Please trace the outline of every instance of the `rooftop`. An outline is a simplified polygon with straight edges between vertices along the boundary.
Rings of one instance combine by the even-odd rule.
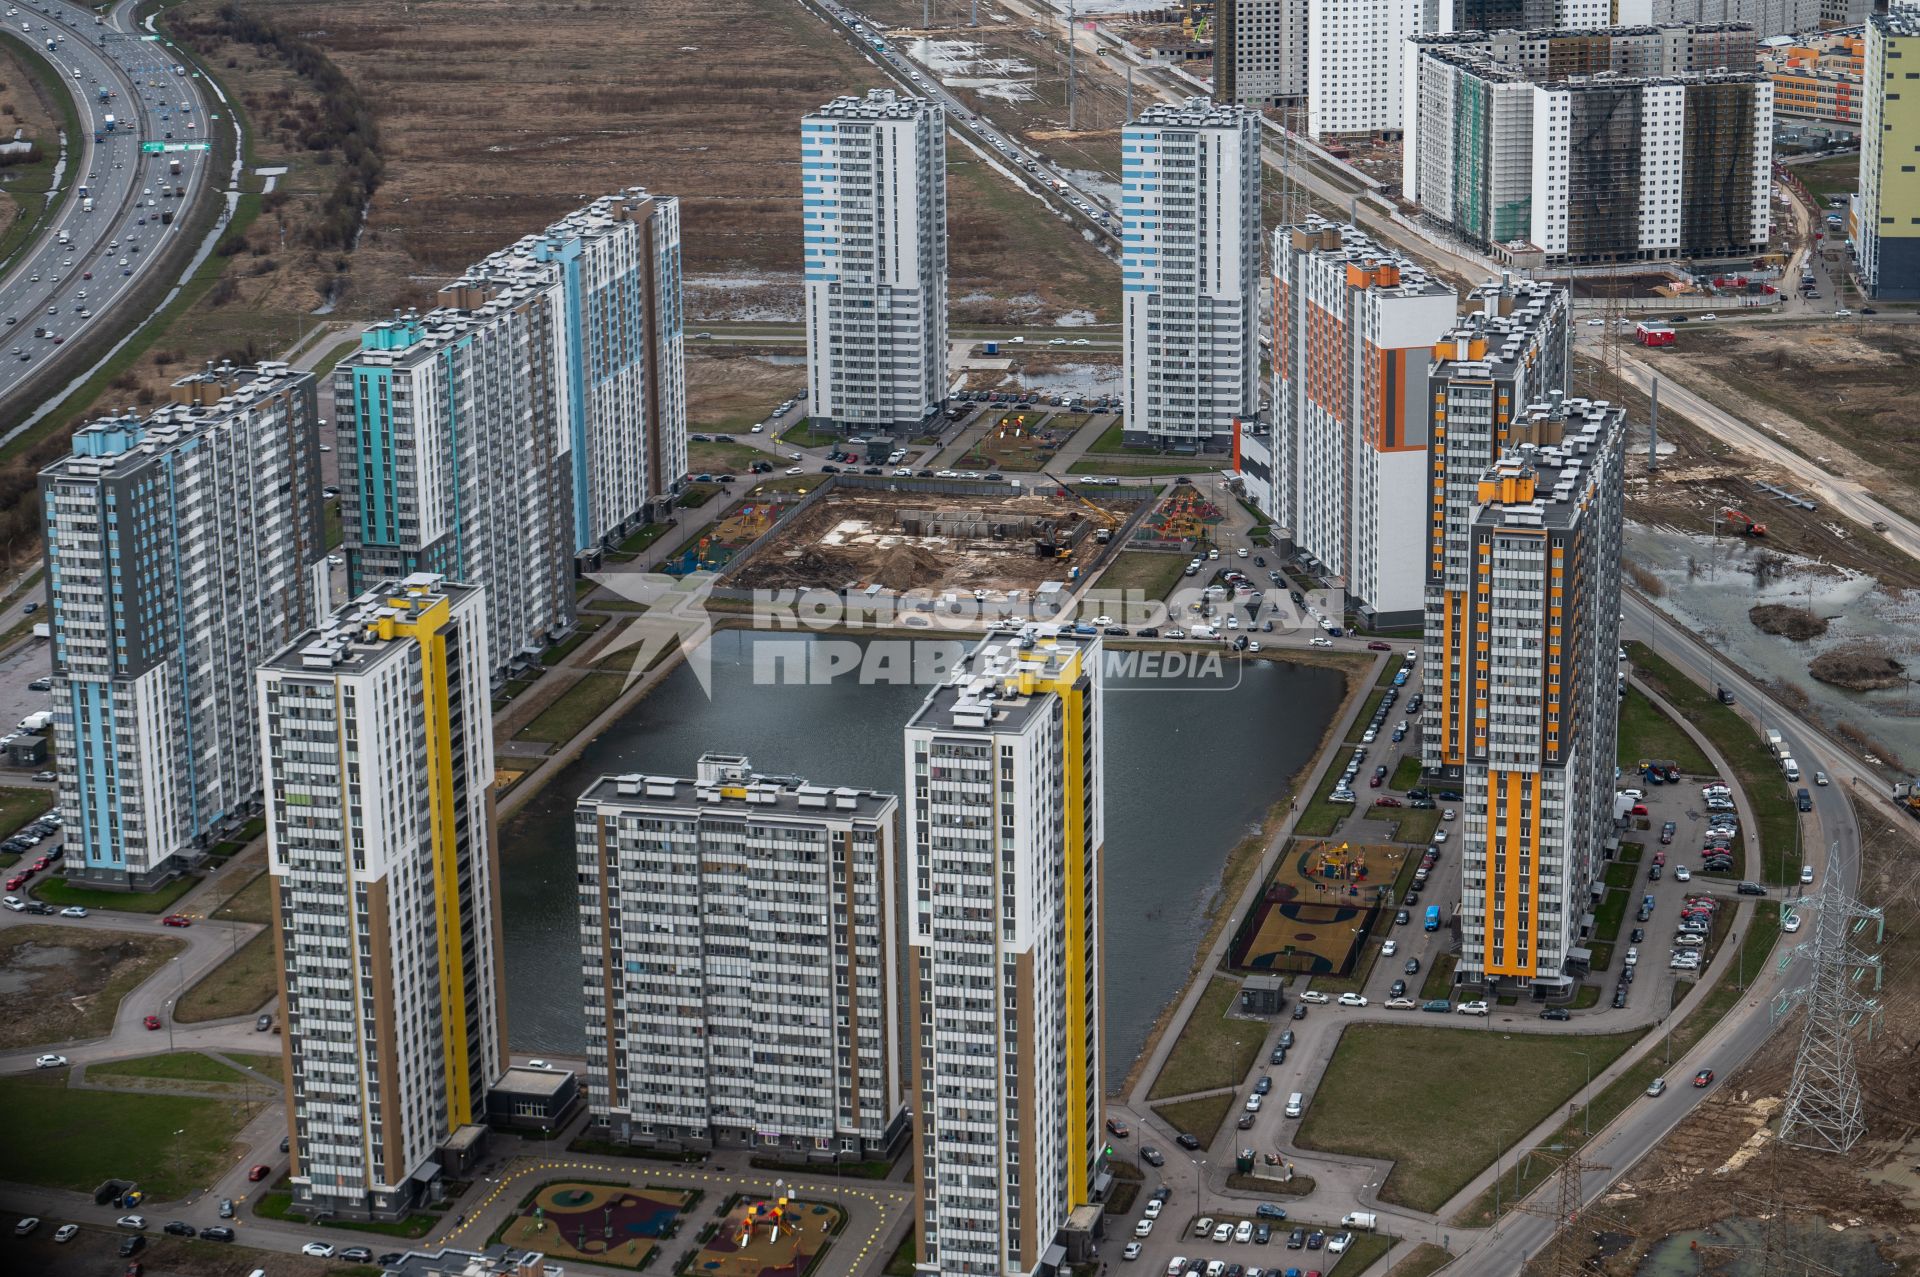
[[[1521,416],[1533,437],[1559,438],[1556,444],[1525,444],[1510,450],[1491,466],[1479,483],[1480,508],[1476,522],[1492,522],[1506,527],[1572,528],[1589,506],[1588,494],[1602,470],[1595,464],[1602,451],[1619,447],[1624,429],[1625,409],[1602,400],[1561,399],[1556,392],[1552,402],[1532,405]]]
[[[1256,118],[1252,112],[1236,104],[1221,104],[1205,98],[1193,97],[1182,103],[1158,103],[1148,106],[1129,124],[1128,128],[1243,128]]]
[[[478,1252],[451,1248],[434,1251],[420,1250],[406,1252],[401,1259],[383,1267],[383,1277],[541,1277],[545,1256],[538,1252],[531,1252],[496,1244]]]
[[[1076,635],[1056,624],[1027,624],[1016,633],[995,633],[984,639],[956,665],[948,683],[932,690],[908,722],[909,728],[937,731],[984,732],[1021,732],[1051,693],[1048,684],[1063,678],[1079,661],[1082,671],[1099,659],[1099,637]]]
[[[72,438],[72,454],[53,463],[48,469],[69,477],[77,475],[97,476],[144,464],[145,460],[183,442],[255,404],[312,380],[309,372],[295,371],[285,362],[265,362],[249,367],[209,363],[202,372],[191,374],[174,383],[174,401],[156,408],[143,418],[135,412],[101,418],[76,429]]]
[[[1909,5],[1892,7],[1888,13],[1871,15],[1870,21],[1882,34],[1897,37],[1911,37],[1920,36],[1920,9]]]
[[[1452,294],[1451,286],[1428,275],[1424,268],[1412,259],[1383,246],[1354,225],[1331,222],[1313,215],[1302,224],[1278,228],[1275,234],[1289,236],[1294,249],[1324,264],[1357,268],[1368,274],[1354,286],[1405,296]]]
[[[1556,312],[1564,316],[1564,290],[1553,284],[1529,279],[1509,280],[1485,285],[1468,294],[1469,309],[1435,342],[1433,376],[1511,377],[1522,360],[1545,337]]]
[[[694,779],[633,773],[603,776],[588,787],[577,801],[582,806],[612,805],[688,813],[712,813],[742,816],[875,821],[890,820],[898,799],[891,794],[857,788],[816,785],[796,777],[768,776],[753,772],[746,756],[710,753],[700,758]]]
[[[263,669],[324,675],[362,673],[403,649],[412,639],[396,630],[443,600],[456,603],[478,592],[476,587],[451,583],[438,574],[421,572],[399,580],[379,583],[337,610],[317,628],[306,631],[264,663]]]
[[[863,97],[845,95],[828,102],[808,118],[875,120],[909,120],[937,109],[936,105],[924,98],[901,95],[890,89],[872,89]]]

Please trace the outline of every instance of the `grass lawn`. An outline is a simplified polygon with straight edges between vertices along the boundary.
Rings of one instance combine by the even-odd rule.
[[[1571,1005],[1572,1010],[1588,1009],[1598,1005],[1602,991],[1598,985],[1588,984],[1582,984],[1578,989]]]
[[[883,1277],[914,1277],[916,1254],[914,1232],[910,1229],[883,1268]]]
[[[1696,1010],[1672,1028],[1669,1041],[1626,1070],[1593,1099],[1590,1114],[1578,1112],[1533,1151],[1549,1155],[1517,1158],[1512,1172],[1503,1174],[1499,1200],[1501,1213],[1551,1175],[1560,1159],[1547,1151],[1556,1145],[1569,1152],[1583,1144],[1588,1122],[1596,1133],[1643,1095],[1653,1079],[1667,1074],[1669,1057],[1678,1058],[1704,1037],[1742,997],[1746,984],[1765,970],[1780,929],[1778,907],[1772,902],[1759,903],[1734,968],[1723,973],[1714,988]],[[1457,1226],[1485,1227],[1495,1221],[1495,1193],[1490,1189],[1448,1222]],[[1676,1005],[1684,999],[1691,986],[1677,981],[1673,999]],[[1595,1055],[1596,1072],[1602,1061]]]
[[[1376,1263],[1387,1255],[1399,1239],[1376,1233],[1356,1233],[1350,1246],[1329,1269],[1330,1273],[1337,1277],[1358,1277],[1369,1272]]]
[[[1325,837],[1331,835],[1341,821],[1356,810],[1355,805],[1331,803],[1328,798],[1340,778],[1341,769],[1329,763],[1316,791],[1296,822],[1293,833],[1302,837]]]
[[[1177,554],[1148,551],[1124,551],[1099,576],[1096,588],[1097,593],[1120,594],[1127,591],[1138,591],[1146,600],[1163,600],[1182,576],[1187,562]]]
[[[1604,882],[1610,888],[1625,890],[1634,886],[1637,880],[1637,866],[1631,863],[1615,862],[1607,865],[1603,873]]]
[[[1419,787],[1422,769],[1420,757],[1417,752],[1402,758],[1392,774],[1388,783],[1390,788],[1402,791],[1413,788]]]
[[[20,787],[0,787],[0,838],[9,837],[22,826],[46,813],[53,806],[54,790]]]
[[[185,894],[200,882],[199,876],[187,875],[175,879],[153,892],[125,892],[68,886],[65,877],[56,877],[45,880],[30,889],[34,897],[57,906],[79,905],[87,908],[151,914],[165,913]]]
[[[1722,704],[1638,641],[1626,644],[1636,675],[1650,685],[1679,713],[1716,744],[1720,753],[1728,760],[1754,812],[1761,855],[1763,881],[1777,885],[1797,883],[1801,863],[1799,818],[1791,791],[1782,778],[1778,761],[1756,730],[1731,707]]]
[[[1157,1113],[1177,1131],[1195,1135],[1205,1145],[1210,1145],[1228,1115],[1235,1108],[1239,1098],[1237,1093],[1222,1093],[1195,1099],[1154,1106]]]
[[[743,473],[753,461],[772,459],[770,454],[748,444],[713,442],[689,442],[688,447],[688,468],[690,473]]]
[[[1659,758],[1673,760],[1682,772],[1689,775],[1709,775],[1713,771],[1705,755],[1679,725],[1666,716],[1640,689],[1629,686],[1625,699],[1620,702],[1618,749],[1618,763],[1624,770],[1633,771],[1640,760]]]
[[[575,632],[544,650],[540,658],[540,663],[549,668],[559,665],[565,658],[585,643],[607,622],[607,616],[588,613],[579,616]]]
[[[309,1221],[307,1216],[292,1209],[292,1200],[290,1192],[269,1192],[260,1195],[253,1203],[252,1212],[259,1217],[297,1223],[311,1223],[319,1226],[405,1238],[421,1238],[440,1222],[440,1215],[416,1213],[394,1222],[342,1221],[329,1220]]]
[[[215,968],[189,989],[175,1004],[174,1019],[181,1023],[196,1023],[253,1013],[277,994],[271,931],[262,931],[240,947],[238,952]]]
[[[1394,818],[1396,822],[1395,842],[1425,844],[1430,842],[1439,822],[1439,808],[1417,809],[1403,807],[1399,809],[1385,808],[1373,813],[1378,818]]]
[[[1149,1099],[1177,1096],[1240,1084],[1257,1057],[1266,1038],[1266,1025],[1259,1021],[1227,1019],[1225,1014],[1237,1004],[1239,981],[1216,976],[1212,977],[1149,1093]]]
[[[231,1164],[229,1146],[248,1113],[244,1102],[94,1090],[68,1091],[66,1069],[0,1078],[0,1104],[9,1115],[9,1138],[14,1148],[34,1150],[32,1156],[13,1159],[9,1177],[41,1186],[88,1193],[109,1177],[135,1177],[155,1201],[175,1200],[210,1183]]]
[[[1798,176],[1809,192],[1824,204],[1829,197],[1849,195],[1857,188],[1860,159],[1858,152],[1839,156],[1829,157],[1808,163],[1788,166],[1788,171]]]
[[[516,734],[516,739],[558,743],[571,739],[603,712],[617,699],[626,683],[624,674],[595,672],[588,674],[558,698]],[[632,656],[630,651],[623,654],[630,663]]]
[[[224,1051],[220,1054],[228,1060],[266,1076],[284,1081],[283,1057],[278,1054],[259,1054]]]
[[[675,500],[675,506],[684,509],[692,509],[704,505],[724,490],[721,485],[713,483],[700,483],[696,482],[688,485]]]
[[[1386,1277],[1428,1277],[1451,1261],[1453,1256],[1440,1246],[1430,1243],[1423,1243],[1412,1253],[1387,1272]]]
[[[1069,474],[1098,474],[1125,477],[1144,477],[1209,472],[1220,470],[1230,465],[1230,459],[1183,456],[1162,456],[1142,451],[1132,451],[1121,457],[1095,456],[1089,454],[1067,468]]]
[[[1610,891],[1595,911],[1594,940],[1611,941],[1618,938],[1627,909],[1634,898],[1631,889]]]
[[[1357,1024],[1347,1027],[1295,1138],[1301,1148],[1392,1160],[1395,1164],[1379,1192],[1382,1200],[1424,1211],[1436,1210],[1486,1165],[1583,1086],[1590,1061],[1575,1053],[1575,1039],[1561,1036],[1501,1032],[1483,1028]],[[1640,1037],[1637,1032],[1577,1038],[1597,1073]],[[1485,1079],[1500,1076],[1500,1104],[1486,1103]],[[1383,1104],[1382,1085],[1391,1079],[1393,1102]]]
[[[88,1076],[107,1075],[239,1084],[247,1079],[223,1063],[199,1052],[183,1051],[91,1065],[87,1069]]]
[[[271,876],[263,870],[230,896],[211,916],[215,919],[267,924],[271,923]]]
[[[778,436],[779,441],[799,448],[827,446],[844,438],[839,432],[828,430],[815,430],[808,419],[804,418]]]
[[[668,531],[671,525],[663,521],[647,524],[637,529],[620,544],[616,553],[626,555],[635,555],[644,550]]]
[[[1453,990],[1453,975],[1457,962],[1456,954],[1444,953],[1436,957],[1427,970],[1422,984],[1421,995],[1423,1000],[1451,999]]]
[[[1369,728],[1373,714],[1379,707],[1385,696],[1385,686],[1379,686],[1370,693],[1353,723],[1347,741],[1348,745],[1360,745],[1362,737]],[[1383,728],[1383,734],[1388,734]]]

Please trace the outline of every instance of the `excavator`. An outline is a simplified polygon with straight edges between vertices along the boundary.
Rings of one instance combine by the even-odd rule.
[[[1892,790],[1892,797],[1912,816],[1920,819],[1920,778],[1914,778],[1904,782],[1896,783]]]
[[[1088,510],[1100,527],[1095,538],[1102,543],[1108,542],[1116,525],[1120,522],[1119,516],[1091,501],[1058,477],[1049,472],[1042,472],[1055,485],[1056,495],[1061,498],[1072,497]],[[1058,551],[1058,556],[1063,558],[1071,556],[1071,547],[1062,545]]]
[[[1753,537],[1763,537],[1767,535],[1767,525],[1755,521],[1741,511],[1733,508],[1725,508],[1722,512],[1722,519],[1731,524],[1746,535]]]

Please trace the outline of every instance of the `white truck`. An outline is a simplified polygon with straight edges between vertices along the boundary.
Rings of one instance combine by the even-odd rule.
[[[1796,760],[1791,757],[1783,757],[1781,764],[1785,778],[1790,782],[1797,782],[1800,778],[1801,773]]]
[[[1377,1225],[1377,1214],[1368,1212],[1350,1212],[1343,1216],[1340,1222],[1342,1228],[1369,1231],[1376,1229]]]
[[[1774,729],[1768,729],[1765,734],[1768,746],[1773,751],[1777,753],[1782,743],[1782,738],[1780,732]]]
[[[53,712],[44,710],[30,714],[21,720],[19,726],[20,730],[30,732],[38,732],[53,724]]]

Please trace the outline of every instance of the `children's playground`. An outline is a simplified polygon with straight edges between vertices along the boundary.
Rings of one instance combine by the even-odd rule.
[[[842,1219],[839,1209],[831,1205],[798,1201],[783,1196],[769,1197],[744,1196],[733,1202],[713,1236],[704,1244],[685,1271],[698,1277],[800,1277],[826,1245]]]
[[[549,1256],[637,1269],[660,1240],[668,1236],[688,1204],[691,1194],[678,1190],[564,1182],[541,1187],[526,1210],[507,1227],[501,1239],[512,1246],[541,1251]]]
[[[686,545],[683,551],[662,566],[664,573],[677,576],[699,571],[718,571],[726,567],[734,557],[773,527],[799,497],[789,494],[765,494],[752,497],[717,520]]]
[[[1185,548],[1215,540],[1214,530],[1224,519],[1224,513],[1217,504],[1189,485],[1178,485],[1137,527],[1133,539],[1138,542],[1177,543]]]
[[[1366,937],[1376,931],[1379,912],[1392,906],[1391,892],[1409,849],[1391,845],[1296,839],[1291,842],[1261,895],[1234,935],[1230,962],[1236,969],[1344,976],[1350,973]]]

